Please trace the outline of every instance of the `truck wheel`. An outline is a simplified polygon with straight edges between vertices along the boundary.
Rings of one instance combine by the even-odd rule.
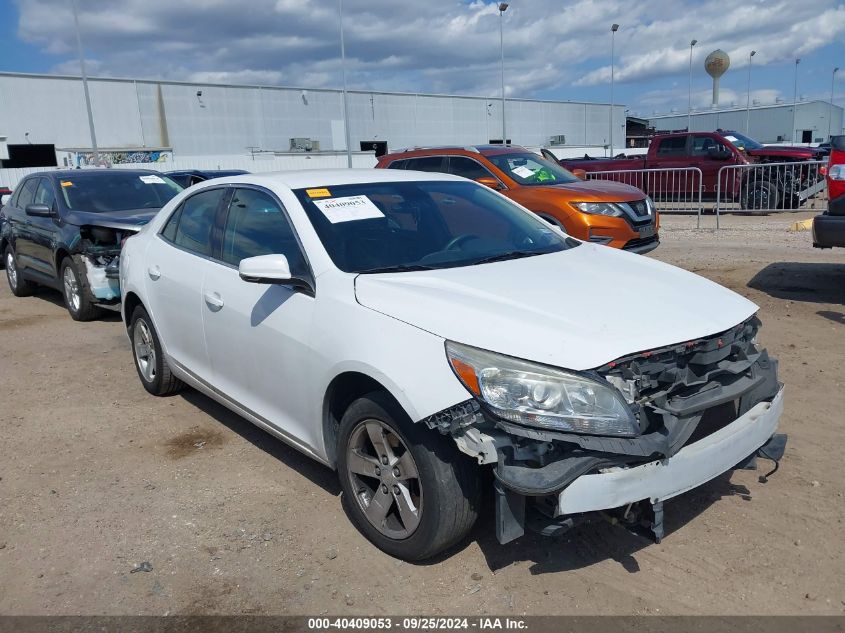
[[[480,503],[479,468],[466,456],[460,453],[451,438],[420,424],[414,424],[400,407],[384,392],[373,392],[354,401],[345,412],[340,424],[338,443],[338,470],[342,492],[342,503],[349,519],[364,536],[380,549],[392,556],[411,561],[429,558],[447,549],[465,537],[477,518]]]
[[[759,181],[748,184],[741,198],[740,203],[742,209],[767,211],[776,209],[779,201],[778,191],[774,184],[768,181]]]
[[[173,394],[179,391],[184,387],[184,383],[173,375],[164,356],[157,333],[147,312],[142,306],[137,306],[130,319],[129,333],[136,369],[143,386],[150,393],[157,396],[164,396]]]
[[[69,256],[63,259],[60,268],[60,275],[65,303],[71,317],[77,321],[90,321],[101,315],[101,308],[95,304],[90,292],[86,275],[84,270],[80,271],[77,262]]]
[[[7,245],[4,255],[4,264],[8,283],[11,291],[15,296],[20,297],[29,296],[35,291],[36,285],[32,282],[24,279],[21,272],[18,267],[16,257],[11,245]]]

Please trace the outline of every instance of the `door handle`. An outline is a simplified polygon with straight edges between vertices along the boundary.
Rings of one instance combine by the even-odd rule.
[[[161,272],[158,266],[154,266],[149,268],[148,269],[148,273],[149,277],[153,280],[158,280],[161,276]]]
[[[224,302],[218,293],[206,292],[204,296],[205,301],[211,308],[219,310],[224,306]]]

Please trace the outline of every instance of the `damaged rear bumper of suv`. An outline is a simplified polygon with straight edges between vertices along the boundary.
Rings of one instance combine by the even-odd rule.
[[[775,435],[783,407],[783,389],[777,378],[777,362],[756,346],[755,339],[760,320],[754,317],[734,328],[714,336],[623,358],[599,368],[593,373],[620,388],[640,421],[642,434],[629,438],[580,435],[524,426],[500,419],[475,399],[424,420],[429,426],[452,434],[461,450],[484,463],[495,463],[497,536],[502,544],[523,535],[527,524],[547,534],[563,531],[586,519],[590,513],[623,510],[619,519],[633,527],[647,527],[654,539],[662,538],[662,503],[737,467],[753,467],[757,453],[776,462],[783,455],[785,436]]]

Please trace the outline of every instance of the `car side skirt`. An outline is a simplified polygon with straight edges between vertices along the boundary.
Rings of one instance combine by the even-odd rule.
[[[306,455],[333,469],[335,468],[324,458],[307,445],[301,442],[291,435],[280,429],[271,422],[245,406],[230,398],[179,363],[168,356],[167,361],[173,373],[179,378],[200,392],[277,438]]]

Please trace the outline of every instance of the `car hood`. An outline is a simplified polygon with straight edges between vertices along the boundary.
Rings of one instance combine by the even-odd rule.
[[[159,209],[138,209],[132,210],[95,213],[82,211],[71,211],[64,215],[64,220],[76,226],[93,225],[121,230],[137,231],[151,220],[158,213]]]
[[[759,149],[747,150],[747,153],[752,156],[776,155],[789,156],[797,156],[811,158],[824,153],[816,148],[789,146],[766,146]]]
[[[717,334],[755,314],[757,306],[739,295],[704,278],[656,260],[597,245],[585,243],[563,252],[473,266],[430,271],[357,275],[354,285],[359,304],[450,340],[528,360],[576,370],[594,369],[622,356]]]
[[[544,186],[531,186],[531,190],[547,190],[551,192],[569,192],[568,197],[582,201],[605,201],[612,199],[611,201],[630,201],[641,200],[646,196],[641,190],[631,185],[612,181],[594,180],[588,180],[565,184]]]

